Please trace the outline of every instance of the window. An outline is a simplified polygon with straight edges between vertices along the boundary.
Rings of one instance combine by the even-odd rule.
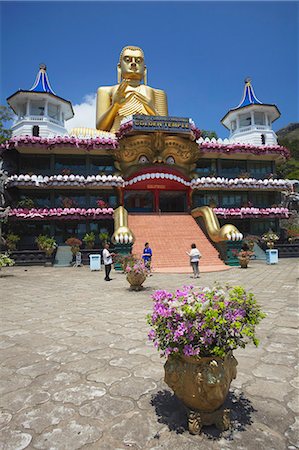
[[[212,160],[205,159],[201,159],[197,161],[195,171],[198,176],[211,176],[213,171],[212,162]]]
[[[117,195],[113,192],[105,191],[102,191],[98,192],[93,192],[89,194],[88,193],[89,203],[89,207],[95,207],[95,208],[99,206],[97,202],[100,200],[104,201],[107,205],[108,206],[113,208],[113,209],[117,208],[118,204],[118,200]]]
[[[49,103],[48,106],[48,116],[53,119],[58,120],[59,120],[58,107],[59,106]]]
[[[254,115],[254,120],[256,125],[265,125],[265,114],[262,112],[255,112]]]
[[[250,114],[241,114],[239,119],[240,127],[252,126],[251,125],[251,118]]]
[[[30,114],[32,115],[39,116],[43,116],[44,114],[44,105],[42,102],[38,101],[31,101],[30,106]]]
[[[254,162],[249,161],[249,170],[250,176],[259,179],[263,179],[270,175],[272,172],[272,167],[271,162],[267,161],[267,162],[258,161]]]
[[[71,155],[72,156],[55,156],[55,173],[58,174],[69,174],[82,175],[86,175],[86,161],[84,157],[79,157]]]
[[[236,129],[236,121],[235,120],[231,122],[231,130],[233,133]]]
[[[207,191],[201,191],[193,194],[193,202],[192,207],[194,208],[204,206],[217,207],[219,203],[218,193],[217,192]]]
[[[238,208],[247,206],[247,193],[245,192],[233,192],[229,193],[223,193],[222,196],[222,200],[221,207],[226,208],[232,208],[236,207]]]
[[[90,168],[89,173],[92,175],[97,175],[103,173],[112,174],[115,172],[114,161],[112,157],[102,156],[98,156],[100,157],[91,157],[90,160]]]
[[[252,200],[253,206],[261,208],[264,208],[273,206],[276,202],[276,197],[274,192],[252,192],[251,196]]]
[[[241,174],[246,172],[247,170],[246,161],[240,160],[220,160],[220,176],[225,177],[232,178],[237,177]]]
[[[87,206],[87,201],[85,193],[80,192],[68,191],[58,191],[60,192],[55,192],[55,197],[54,204],[56,208],[86,208]]]
[[[34,174],[49,175],[50,173],[50,156],[28,155],[21,155],[20,159],[19,172],[21,174]]]

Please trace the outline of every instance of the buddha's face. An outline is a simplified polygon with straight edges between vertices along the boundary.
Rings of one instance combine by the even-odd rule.
[[[145,68],[143,53],[139,50],[125,49],[122,55],[119,66],[120,66],[122,78],[125,79],[133,79],[142,80],[144,76],[144,72]]]

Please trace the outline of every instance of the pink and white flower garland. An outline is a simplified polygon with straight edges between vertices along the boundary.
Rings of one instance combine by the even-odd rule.
[[[0,145],[0,148],[5,149],[11,149],[15,147],[20,147],[24,146],[29,147],[35,146],[39,147],[43,147],[49,150],[55,147],[64,147],[69,146],[78,148],[86,150],[101,149],[116,149],[118,146],[118,142],[115,136],[113,135],[110,137],[99,136],[92,138],[79,138],[72,136],[57,136],[52,138],[48,138],[36,137],[27,135],[25,136],[20,136],[12,138],[4,143]]]
[[[244,218],[261,218],[266,217],[289,218],[289,209],[281,207],[269,208],[241,207],[243,208],[213,208],[214,213],[219,217],[223,217],[225,218],[229,217]]]
[[[40,208],[38,209],[34,208],[30,209],[22,208],[14,208],[9,211],[9,216],[19,219],[58,219],[80,219],[84,218],[91,219],[96,219],[109,218],[113,218],[113,208],[87,208],[89,209],[81,208]]]

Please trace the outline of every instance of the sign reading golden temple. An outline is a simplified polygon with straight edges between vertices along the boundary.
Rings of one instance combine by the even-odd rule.
[[[190,133],[191,126],[189,118],[183,118],[164,116],[153,116],[137,115],[133,115],[133,130],[138,131],[157,131],[177,133]]]

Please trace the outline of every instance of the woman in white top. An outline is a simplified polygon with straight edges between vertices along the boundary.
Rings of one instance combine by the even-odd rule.
[[[193,243],[191,246],[191,250],[190,252],[186,252],[190,258],[190,262],[193,270],[193,277],[195,278],[199,278],[199,259],[201,258],[201,254],[197,248],[196,249],[196,244]]]
[[[111,281],[110,274],[113,260],[112,259],[113,255],[114,257],[114,253],[110,253],[109,248],[109,243],[105,243],[103,253],[102,252],[103,261],[105,269],[105,281]]]

